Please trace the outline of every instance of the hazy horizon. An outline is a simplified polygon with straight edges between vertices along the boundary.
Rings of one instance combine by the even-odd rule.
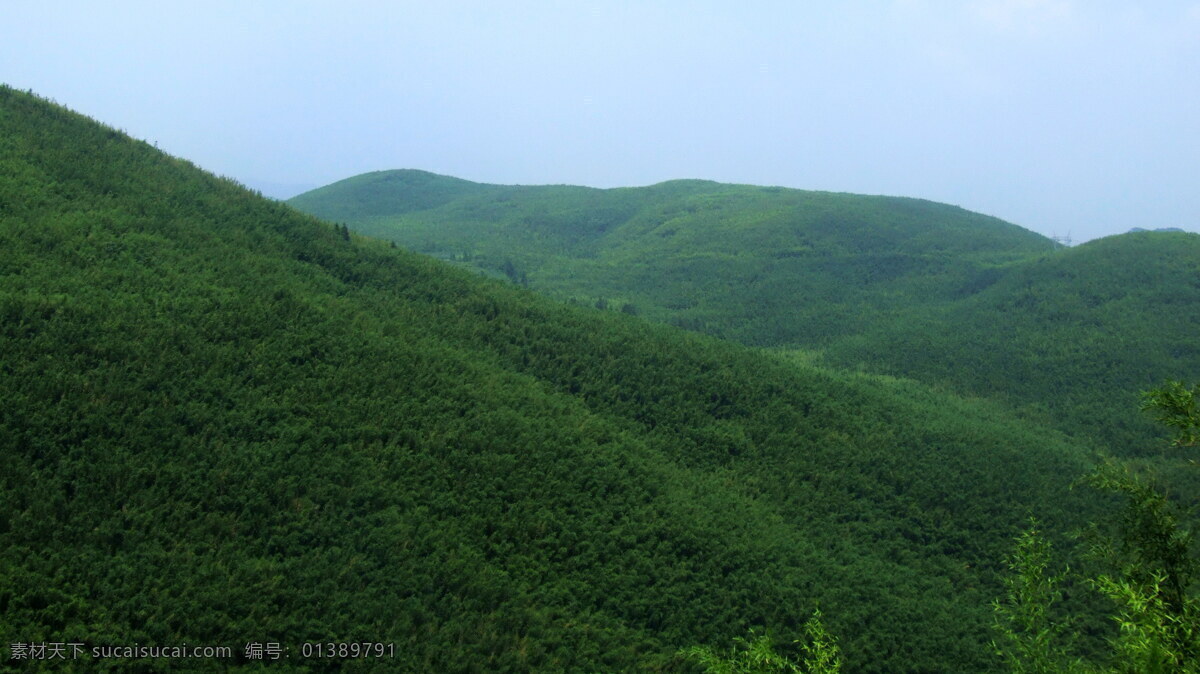
[[[47,97],[279,199],[371,170],[411,168],[487,183],[636,186],[683,178],[929,199],[992,215],[1046,235],[1071,235],[1077,242],[1141,227],[1200,231],[1200,193],[1193,188],[1200,148],[1194,120],[1200,119],[1200,2],[1178,0],[1146,6],[1065,0],[885,1],[813,7],[771,2],[726,6],[719,3],[563,4],[546,2],[418,4],[373,2],[216,2],[184,7],[145,2],[86,3],[14,1],[0,30],[0,81]]]

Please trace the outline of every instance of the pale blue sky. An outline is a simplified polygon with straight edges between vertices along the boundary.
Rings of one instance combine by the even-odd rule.
[[[620,2],[525,0],[513,2],[234,1],[178,2],[4,0],[0,22],[0,81],[47,96],[212,170],[279,197],[373,169],[417,168],[482,182],[622,186],[690,178],[934,199],[997,216],[1045,234],[1071,234],[1077,241],[1145,226],[1200,230],[1200,0],[1145,3],[1096,0],[881,0],[874,2]]]

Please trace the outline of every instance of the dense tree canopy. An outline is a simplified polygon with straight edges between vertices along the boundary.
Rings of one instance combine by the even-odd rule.
[[[1032,418],[1127,455],[1154,448],[1162,433],[1136,412],[1136,393],[1172,376],[1200,372],[1200,236],[1178,232],[1149,232],[1112,237],[1069,249],[1017,226],[955,207],[913,199],[838,194],[679,180],[644,188],[597,190],[574,187],[482,185],[416,171],[383,171],[354,177],[294,198],[291,204],[324,217],[348,220],[356,230],[499,276],[501,272],[551,296],[614,309],[632,305],[641,316],[753,345],[802,350],[826,365],[911,377],[964,394],[990,396]]]
[[[357,640],[395,643],[394,668],[403,671],[687,671],[680,647],[726,643],[756,626],[795,636],[818,604],[851,672],[984,671],[997,667],[988,650],[989,609],[1008,540],[1034,510],[1054,537],[1091,517],[1104,504],[1093,493],[1066,488],[1092,461],[1082,446],[985,401],[959,399],[910,380],[832,372],[626,315],[556,303],[518,287],[344,232],[36,97],[0,87],[0,644],[67,640],[98,644],[228,644],[275,640],[294,649],[304,642]]]

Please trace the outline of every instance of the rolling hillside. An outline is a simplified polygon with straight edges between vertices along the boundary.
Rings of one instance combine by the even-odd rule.
[[[1200,235],[1185,233],[1148,232],[1103,238],[1016,266],[989,287],[969,297],[870,328],[829,348],[828,361],[940,382],[953,389],[1000,397],[1035,418],[1108,443],[1110,447],[1136,453],[1158,452],[1162,432],[1144,415],[1135,414],[1138,393],[1171,378],[1193,378],[1200,374],[1200,343],[1194,338],[1200,328]]]
[[[318,216],[347,223],[364,234],[392,239],[413,250],[527,280],[529,287],[590,303],[599,298],[616,307],[628,305],[650,317],[754,345],[815,345],[858,331],[891,309],[950,299],[988,281],[998,267],[1051,248],[1049,240],[1012,225],[953,207],[912,199],[861,196],[679,180],[644,188],[598,189],[560,186],[501,186],[476,184],[417,171],[389,171],[362,175],[298,196],[289,203]]]
[[[1067,486],[1091,461],[1088,451],[1051,431],[1012,418],[988,403],[959,399],[909,381],[833,373],[622,314],[572,307],[437,261],[356,237],[31,95],[0,89],[0,642],[233,646],[238,665],[247,641],[280,642],[295,668],[373,671],[376,661],[304,661],[301,643],[354,640],[394,644],[393,671],[689,671],[675,650],[693,644],[724,644],[758,624],[790,640],[818,604],[854,672],[988,671],[998,667],[987,646],[997,573],[1014,533],[1033,512],[1059,533],[1092,517],[1102,505],[1088,492]],[[1007,247],[1041,245],[1019,230],[1002,230],[995,244],[971,252],[973,265],[1000,265],[1015,255]],[[209,671],[222,663],[176,661],[171,669]],[[452,183],[426,203],[476,189]],[[127,671],[128,661],[96,661],[88,668]],[[658,189],[700,193],[712,186],[684,183]]]
[[[1014,225],[954,207],[919,200],[682,181],[641,188],[609,189],[480,185],[416,171],[367,173],[294,198],[293,205],[423,253],[470,265],[562,299],[624,311],[751,345],[814,352],[826,366],[910,376],[963,394],[991,396],[1037,420],[1126,454],[1157,446],[1159,432],[1135,412],[1137,392],[1171,377],[1192,377],[1200,372],[1200,352],[1192,347],[1200,324],[1200,236],[1181,233],[1134,233],[1066,249]]]

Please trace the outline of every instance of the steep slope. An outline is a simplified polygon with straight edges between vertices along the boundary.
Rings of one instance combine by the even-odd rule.
[[[967,394],[993,396],[1044,422],[1126,453],[1157,446],[1158,431],[1136,413],[1136,392],[1167,379],[1200,373],[1200,353],[1190,347],[1200,323],[1200,303],[1195,284],[1200,236],[1181,234],[1128,235],[1059,250],[1047,239],[998,220],[934,202],[683,181],[635,189],[587,190],[583,188],[478,186],[476,191],[429,208],[375,208],[370,218],[349,217],[376,193],[387,192],[393,173],[381,172],[346,181],[373,187],[355,192],[335,185],[296,199],[294,204],[349,221],[357,230],[389,238],[415,250],[463,262],[556,296],[625,311],[752,345],[819,351],[826,365],[913,377]],[[393,195],[396,202],[427,203],[418,187]]]
[[[1097,504],[1065,485],[1088,464],[1082,449],[982,404],[960,401],[910,384],[796,367],[748,349],[617,315],[570,308],[410,253],[340,237],[335,229],[35,97],[0,87],[0,612],[0,642],[78,641],[94,645],[228,645],[241,658],[246,641],[280,642],[297,666],[303,642],[376,641],[396,644],[388,667],[401,671],[619,671],[679,668],[674,649],[696,643],[723,643],[755,623],[790,636],[818,602],[857,672],[987,671],[988,606],[1009,537],[1031,510],[1060,530],[1089,517]],[[214,663],[171,662],[174,669],[211,669]],[[128,662],[90,662],[122,671]]]

